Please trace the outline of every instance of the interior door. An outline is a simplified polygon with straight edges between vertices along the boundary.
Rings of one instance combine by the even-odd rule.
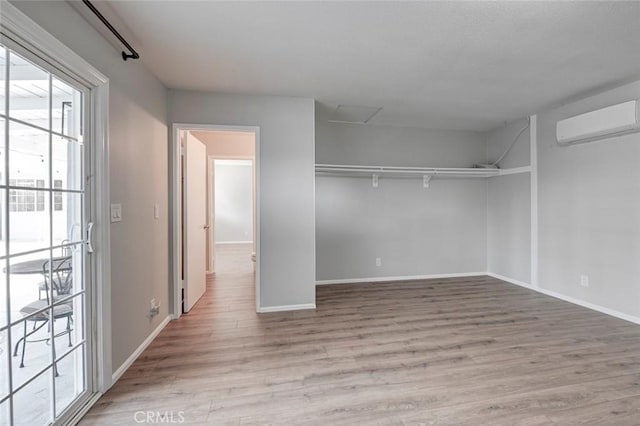
[[[185,250],[184,257],[185,267],[184,296],[183,308],[185,312],[189,312],[206,290],[206,262],[207,208],[206,204],[207,196],[207,162],[206,147],[198,140],[188,132],[184,149],[184,193],[184,214]]]

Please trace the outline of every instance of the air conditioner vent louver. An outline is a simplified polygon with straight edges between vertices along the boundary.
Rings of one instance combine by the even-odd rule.
[[[558,121],[556,125],[556,135],[558,143],[562,145],[587,142],[605,138],[640,131],[640,101],[636,100],[632,100],[593,111],[562,120]]]

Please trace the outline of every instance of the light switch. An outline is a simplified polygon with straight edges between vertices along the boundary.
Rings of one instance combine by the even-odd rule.
[[[111,204],[111,223],[120,222],[122,221],[122,208],[121,204]]]
[[[159,219],[160,217],[160,208],[158,204],[155,204],[154,207],[154,217],[155,219]]]

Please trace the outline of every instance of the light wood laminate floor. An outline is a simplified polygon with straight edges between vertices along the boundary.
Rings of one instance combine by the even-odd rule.
[[[170,324],[107,394],[102,397],[81,423],[89,425],[136,424],[135,412],[148,411],[174,415],[174,420],[196,425],[257,424],[292,425],[418,424],[439,425],[640,425],[640,327],[488,277],[367,284],[321,286],[317,290],[317,310],[257,315],[254,311],[253,275],[249,258],[250,247],[226,248],[219,252],[220,264],[228,266],[209,281],[207,293],[189,314]]]

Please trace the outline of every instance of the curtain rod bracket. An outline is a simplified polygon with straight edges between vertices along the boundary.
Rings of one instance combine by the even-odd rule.
[[[126,60],[130,58],[133,59],[139,59],[139,55],[135,54],[128,54],[124,51],[122,51],[122,57],[124,61],[128,61]]]

